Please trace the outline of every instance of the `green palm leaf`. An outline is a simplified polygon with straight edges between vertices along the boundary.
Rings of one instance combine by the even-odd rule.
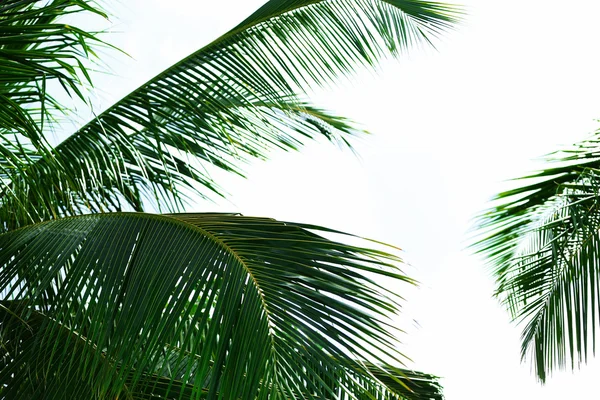
[[[355,131],[343,120],[307,105],[298,95],[314,84],[323,84],[364,64],[372,65],[387,53],[394,55],[419,42],[426,41],[453,25],[459,12],[455,8],[433,2],[412,0],[398,1],[367,0],[293,1],[271,0],[233,30],[163,72],[109,108],[53,149],[51,156],[41,157],[27,168],[14,170],[5,179],[11,183],[2,194],[7,205],[0,208],[0,215],[10,214],[13,227],[62,215],[70,215],[86,211],[131,209],[140,210],[152,199],[156,205],[166,205],[168,210],[178,210],[187,194],[207,196],[221,192],[210,176],[210,169],[214,167],[241,174],[240,162],[256,157],[264,159],[273,148],[296,149],[307,139],[325,135],[328,139],[347,143],[347,136]],[[15,212],[26,196],[33,199],[38,215],[32,216],[30,210]],[[46,192],[30,194],[32,182],[47,182]]]
[[[55,0],[49,1],[27,0],[11,0],[2,2],[0,6],[0,205],[2,210],[0,231],[16,225],[13,221],[34,221],[36,213],[27,205],[33,184],[24,177],[31,165],[44,159],[53,159],[47,136],[57,119],[68,111],[66,106],[55,99],[56,87],[61,87],[69,94],[84,100],[83,87],[91,81],[84,64],[89,56],[95,55],[92,46],[104,45],[94,34],[60,22],[61,17],[71,14],[86,12],[104,16],[103,12],[92,3],[79,0]],[[60,187],[60,181],[53,180],[55,187]]]
[[[54,0],[46,2],[35,0],[5,0],[0,7],[0,140],[6,142],[9,135],[21,135],[21,142],[27,142],[33,145],[36,149],[41,150],[47,145],[44,128],[56,118],[56,113],[64,111],[64,105],[58,103],[52,95],[49,88],[55,81],[70,94],[73,94],[85,101],[81,88],[85,82],[92,83],[82,60],[94,54],[91,44],[102,44],[94,34],[60,22],[60,17],[85,11],[105,16],[101,10],[88,2],[77,0]]]
[[[395,267],[397,256],[329,240],[316,233],[331,234],[323,228],[227,214],[177,214],[169,216],[120,213],[73,217],[29,226],[0,235],[0,285],[3,289],[0,325],[0,379],[3,398],[66,398],[150,398],[157,395],[163,398],[373,398],[440,399],[435,377],[376,365],[390,362],[401,365],[403,359],[387,315],[396,311],[399,298],[376,283],[377,275],[413,283]]]
[[[531,355],[539,378],[542,382],[553,369],[565,367],[568,363],[573,368],[586,360],[589,354],[595,352],[596,328],[600,319],[600,191],[600,142],[597,135],[571,149],[551,155],[548,160],[553,166],[525,178],[522,186],[495,196],[497,205],[481,215],[479,221],[481,233],[486,235],[475,246],[494,267],[498,287],[497,293],[510,310],[514,319],[524,324],[522,356]]]
[[[99,136],[85,136],[81,140],[65,142],[57,147],[50,156],[39,157],[35,154],[27,160],[18,159],[13,163],[20,163],[11,168],[2,198],[3,202],[0,213],[8,228],[67,215],[76,215],[89,212],[119,211],[129,208],[140,212],[152,199],[158,208],[177,209],[187,197],[198,193],[192,182],[197,182],[219,193],[220,189],[200,163],[195,163],[182,151],[172,152],[175,147],[185,148],[197,158],[229,170],[235,170],[235,154],[227,155],[230,150],[220,144],[215,136],[205,138],[216,142],[207,149],[192,139],[173,135],[168,132],[144,129],[134,135],[115,138],[116,143]],[[254,146],[260,146],[272,138],[271,143],[279,140],[278,145],[297,148],[302,142],[294,136],[309,137],[322,136],[346,144],[346,138],[342,134],[350,136],[360,132],[352,127],[348,121],[307,104],[295,102],[283,105],[283,100],[278,104],[236,104],[234,113],[253,126],[254,136],[244,142],[248,151]],[[206,116],[189,116],[194,123],[202,125]],[[215,123],[218,118],[211,118]]]

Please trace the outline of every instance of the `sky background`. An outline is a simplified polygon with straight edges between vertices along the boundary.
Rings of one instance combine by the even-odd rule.
[[[574,0],[564,3],[532,0],[462,1],[469,11],[464,23],[443,37],[436,50],[417,49],[399,60],[385,60],[376,71],[363,71],[332,86],[310,94],[312,102],[356,121],[373,134],[355,143],[358,156],[326,143],[309,144],[301,153],[274,153],[269,162],[256,162],[246,169],[248,178],[218,177],[231,196],[215,205],[200,202],[189,207],[194,211],[236,211],[245,214],[323,225],[401,246],[408,265],[403,270],[422,282],[420,289],[397,288],[408,300],[398,322],[408,333],[401,337],[404,352],[412,357],[416,368],[442,376],[447,400],[591,398],[597,394],[595,379],[600,371],[600,362],[592,360],[578,372],[556,373],[544,387],[537,383],[528,363],[520,363],[520,327],[510,323],[509,316],[492,297],[494,283],[482,260],[465,250],[473,216],[486,207],[486,200],[506,186],[505,180],[525,174],[537,166],[533,159],[583,138],[599,127],[600,105],[599,2]],[[261,0],[224,0],[208,2],[185,0],[129,0],[112,9],[110,41],[125,50],[132,58],[111,55],[106,61],[115,74],[96,77],[97,95],[105,107],[175,62],[229,30],[262,4]]]

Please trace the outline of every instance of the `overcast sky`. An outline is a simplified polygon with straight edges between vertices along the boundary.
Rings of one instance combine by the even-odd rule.
[[[492,297],[493,281],[482,262],[464,250],[472,217],[486,206],[486,200],[503,187],[501,181],[524,174],[536,165],[530,160],[582,138],[600,126],[594,119],[600,117],[600,54],[598,50],[600,2],[575,0],[565,3],[531,0],[480,1],[467,1],[469,15],[457,31],[446,34],[436,50],[417,50],[399,60],[385,61],[377,72],[364,71],[332,88],[312,94],[313,102],[354,120],[374,134],[355,144],[360,157],[325,143],[312,144],[299,154],[277,153],[270,162],[252,164],[245,180],[228,177],[222,182],[230,194],[229,201],[214,205],[199,203],[189,209],[196,211],[233,211],[285,220],[314,223],[381,240],[402,247],[404,257],[411,265],[404,270],[423,284],[417,292],[398,287],[409,301],[398,323],[408,331],[401,339],[417,368],[442,376],[447,400],[559,399],[597,396],[598,360],[576,372],[556,373],[544,388],[536,382],[529,365],[520,363],[520,328],[510,324],[508,315]],[[173,63],[227,31],[263,3],[259,0],[223,0],[208,2],[185,0],[129,0],[116,10],[110,39],[133,57],[107,60],[117,77],[99,77],[98,94],[108,105]]]

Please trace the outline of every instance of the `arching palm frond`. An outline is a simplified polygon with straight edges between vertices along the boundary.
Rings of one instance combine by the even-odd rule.
[[[28,0],[11,0],[0,3],[0,138],[4,141],[12,140],[12,136],[20,136],[22,144],[27,143],[41,151],[47,144],[44,131],[47,126],[65,106],[56,101],[49,88],[56,81],[70,94],[77,96],[85,101],[81,88],[83,84],[89,77],[82,60],[94,53],[91,44],[101,43],[94,34],[60,22],[60,17],[70,14],[86,11],[104,16],[103,11],[88,2],[77,0],[54,0],[50,1]]]
[[[51,193],[33,195],[40,216],[27,215],[25,211],[13,217],[15,226],[37,221],[53,215],[70,215],[81,209],[96,210],[142,209],[145,201],[157,198],[171,210],[177,210],[187,190],[206,196],[221,191],[211,179],[209,169],[214,167],[241,174],[240,162],[256,157],[264,159],[273,148],[295,149],[307,139],[323,135],[332,140],[345,142],[354,130],[341,119],[308,106],[298,94],[312,85],[328,82],[362,64],[373,64],[387,53],[395,54],[450,27],[456,20],[457,12],[454,8],[437,3],[413,0],[399,1],[363,0],[307,1],[271,0],[238,26],[215,41],[166,70],[112,106],[56,147],[50,157],[41,158],[30,167],[13,172],[9,178],[14,184],[2,194],[6,199],[17,187],[21,193],[29,191],[32,181],[48,182],[48,188],[61,188]],[[18,195],[8,203],[13,208],[24,200]],[[9,206],[0,207],[0,214],[5,214]]]
[[[0,393],[7,398],[124,398],[211,398],[244,399],[309,398],[440,399],[440,393],[434,376],[376,365],[391,362],[400,365],[404,359],[388,320],[390,312],[396,312],[399,298],[374,282],[378,275],[409,283],[413,283],[396,268],[397,257],[379,251],[346,245],[319,236],[332,231],[316,227],[227,214],[179,214],[164,216],[135,213],[116,213],[74,217],[32,225],[0,235],[0,285],[3,289],[0,325]]]
[[[515,189],[499,194],[494,200],[499,204],[480,216],[480,229],[487,235],[474,246],[493,264],[498,286],[497,294],[509,308],[514,319],[525,325],[522,338],[522,356],[531,355],[539,378],[543,382],[552,370],[565,367],[568,363],[572,368],[586,360],[589,354],[595,352],[596,329],[600,319],[600,137],[599,134],[569,150],[551,155],[547,160],[555,165],[524,179],[526,183]]]
[[[219,193],[221,189],[198,160],[240,173],[235,163],[240,161],[227,145],[219,142],[219,136],[206,134],[205,141],[214,141],[211,146],[204,146],[192,137],[180,136],[161,130],[145,128],[134,134],[105,138],[102,131],[99,135],[85,135],[77,139],[64,142],[53,150],[53,154],[21,163],[22,167],[16,168],[3,194],[3,202],[0,213],[9,228],[58,217],[93,212],[119,211],[129,209],[140,211],[153,199],[157,208],[178,209],[186,197],[199,194],[194,182]],[[271,145],[297,149],[303,137],[323,136],[345,144],[346,138],[359,133],[346,119],[332,115],[308,104],[296,102],[284,104],[283,100],[278,104],[236,104],[229,117],[220,116],[194,115],[185,117],[189,124],[199,127],[209,124],[226,124],[235,120],[243,128],[252,129],[242,138],[231,133],[226,136],[257,156],[261,156],[261,147]]]
[[[0,3],[0,207],[5,211],[1,213],[0,231],[14,225],[13,221],[31,221],[35,220],[29,212],[35,213],[29,199],[30,186],[23,192],[15,180],[23,181],[22,176],[31,166],[42,159],[52,157],[47,137],[57,117],[66,112],[66,106],[57,101],[54,96],[58,93],[53,86],[59,86],[70,95],[84,100],[83,88],[90,80],[84,62],[87,57],[94,54],[92,47],[103,43],[94,34],[64,23],[59,20],[67,15],[84,11],[106,16],[94,3],[78,0],[54,0],[50,1],[28,0],[11,0]]]

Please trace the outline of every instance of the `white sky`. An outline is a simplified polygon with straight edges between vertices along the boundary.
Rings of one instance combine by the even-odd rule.
[[[577,140],[600,126],[594,119],[600,117],[600,54],[598,50],[600,2],[572,0],[568,3],[534,0],[470,1],[468,19],[457,31],[446,34],[437,51],[416,51],[401,60],[385,62],[377,73],[364,71],[336,87],[313,94],[312,101],[356,121],[375,134],[356,144],[361,159],[327,144],[311,145],[298,154],[275,154],[270,162],[256,163],[247,170],[248,180],[229,178],[222,182],[231,195],[221,206],[198,204],[194,211],[223,210],[323,225],[398,245],[411,265],[404,270],[422,282],[420,290],[407,292],[408,302],[400,323],[409,333],[401,338],[417,368],[442,376],[447,400],[593,398],[598,392],[594,380],[600,370],[600,362],[594,360],[577,372],[556,373],[543,388],[536,382],[528,364],[520,364],[520,328],[510,324],[508,315],[491,297],[494,283],[480,260],[463,250],[472,215],[486,206],[486,200],[502,187],[500,181],[524,174],[534,166],[529,160]],[[109,38],[134,58],[107,60],[117,76],[97,79],[101,97],[109,104],[165,68],[231,28],[261,4],[261,0],[221,0],[215,3],[186,0],[131,0],[114,12],[115,34]]]

